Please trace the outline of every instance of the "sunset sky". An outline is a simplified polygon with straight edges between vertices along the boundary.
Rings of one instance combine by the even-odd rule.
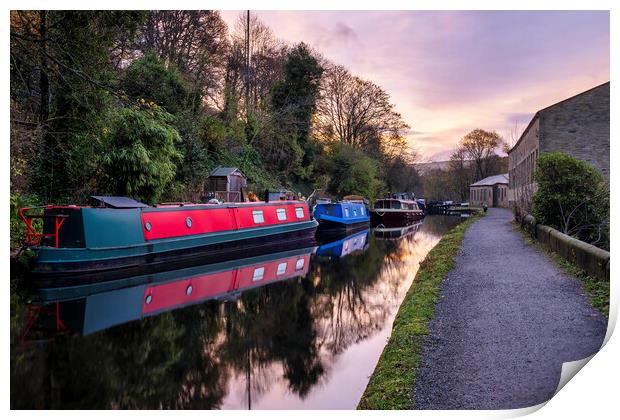
[[[255,11],[261,20],[272,28],[276,37],[290,43],[307,42],[334,63],[345,65],[355,75],[371,80],[385,89],[411,129],[408,142],[422,155],[424,161],[446,159],[460,138],[473,128],[496,130],[500,135],[508,137],[516,122],[522,131],[537,110],[609,80],[609,12],[505,11],[491,12],[479,11]],[[239,11],[222,11],[222,16],[232,29]]]

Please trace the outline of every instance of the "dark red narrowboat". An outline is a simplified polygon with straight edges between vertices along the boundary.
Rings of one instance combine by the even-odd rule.
[[[371,219],[374,224],[389,222],[407,222],[419,220],[424,218],[425,214],[419,207],[416,201],[402,198],[387,198],[378,200],[374,203],[374,207],[371,211]]]
[[[215,204],[166,204],[151,206],[123,197],[94,197],[101,203],[101,207],[77,206],[47,206],[40,208],[38,212],[33,208],[20,209],[20,213],[28,228],[27,243],[35,255],[35,267],[32,273],[39,276],[58,276],[91,274],[109,270],[116,270],[147,265],[159,265],[164,267],[182,260],[198,259],[202,264],[209,263],[211,258],[236,252],[241,253],[265,246],[271,242],[297,241],[303,238],[313,237],[318,223],[311,219],[305,201],[250,202]],[[43,232],[39,233],[35,231],[33,219],[43,219]]]

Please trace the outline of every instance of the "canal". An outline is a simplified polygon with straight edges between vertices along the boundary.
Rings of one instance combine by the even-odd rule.
[[[459,216],[429,216],[420,224],[406,227],[363,230],[345,237],[319,238],[318,243],[296,245],[261,256],[131,278],[120,287],[73,290],[62,296],[62,302],[50,301],[43,305],[26,305],[24,294],[12,294],[11,335],[11,408],[168,408],[213,409],[355,409],[386,343],[398,308],[421,262],[443,234],[460,222]]]

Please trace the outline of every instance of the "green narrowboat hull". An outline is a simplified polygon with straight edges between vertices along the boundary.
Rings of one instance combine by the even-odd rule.
[[[314,219],[292,223],[187,236],[153,240],[133,245],[106,247],[65,248],[43,247],[33,247],[36,257],[35,267],[32,272],[36,278],[47,277],[65,277],[89,275],[112,270],[129,270],[147,265],[152,266],[163,266],[167,269],[170,264],[190,263],[194,261],[204,263],[221,260],[232,252],[243,255],[274,242],[300,241],[300,239],[313,237],[318,224]]]

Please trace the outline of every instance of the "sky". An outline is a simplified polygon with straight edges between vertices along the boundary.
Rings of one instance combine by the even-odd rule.
[[[610,54],[609,12],[605,11],[251,11],[273,30],[275,37],[289,43],[306,42],[334,63],[344,65],[355,75],[373,81],[389,93],[397,110],[411,127],[407,141],[420,154],[420,161],[446,160],[461,138],[475,128],[495,131],[509,141],[513,132],[521,133],[537,110],[579,93],[609,80]],[[221,11],[222,16],[232,29],[239,11]]]

